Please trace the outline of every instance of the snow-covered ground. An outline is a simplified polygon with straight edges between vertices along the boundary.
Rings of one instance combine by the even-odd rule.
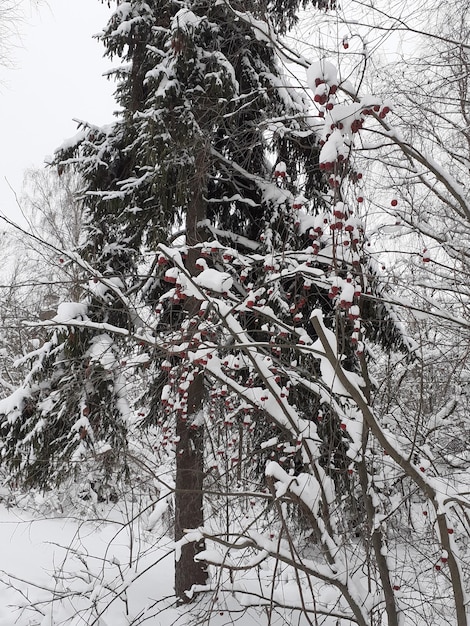
[[[172,595],[173,554],[162,540],[158,546],[152,545],[151,535],[147,532],[147,542],[137,528],[116,515],[90,521],[69,517],[41,517],[18,508],[0,505],[0,555],[0,626],[30,626],[34,625],[49,626],[60,624],[114,626],[128,625],[143,611],[147,610],[147,617],[168,606],[167,598]],[[172,623],[166,610],[161,620],[156,616],[149,621],[156,626]],[[119,595],[128,586],[128,591]]]
[[[285,616],[273,614],[269,619],[267,607],[242,607],[230,593],[205,593],[199,603],[179,608],[174,607],[173,585],[174,555],[171,541],[159,532],[145,530],[140,519],[133,524],[128,522],[135,512],[103,507],[103,517],[85,521],[79,517],[50,514],[42,516],[31,509],[16,506],[8,507],[3,501],[0,506],[0,626],[124,626],[146,624],[153,626],[188,625],[202,623],[214,626],[225,626],[236,621],[239,626],[254,626],[269,623],[277,626],[285,622]],[[35,502],[39,510],[42,502]]]

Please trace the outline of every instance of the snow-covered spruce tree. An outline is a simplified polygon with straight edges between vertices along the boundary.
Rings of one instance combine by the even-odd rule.
[[[272,23],[284,31],[298,6],[270,7],[271,24],[257,3],[210,5],[194,2],[182,9],[179,3],[120,2],[102,37],[111,57],[120,57],[117,97],[122,110],[115,123],[101,129],[84,124],[76,140],[59,154],[60,167],[76,167],[86,182],[83,197],[88,213],[88,240],[78,264],[93,277],[83,304],[62,307],[55,322],[60,327],[41,351],[26,386],[3,408],[4,459],[33,481],[40,474],[45,487],[75,467],[77,443],[86,451],[104,449],[115,455],[126,446],[126,371],[144,362],[151,382],[146,398],[145,423],[162,425],[162,444],[176,460],[175,523],[181,554],[176,566],[176,596],[184,602],[207,581],[206,563],[193,557],[203,548],[202,535],[185,536],[184,529],[204,527],[204,474],[217,491],[235,484],[269,501],[272,495],[259,492],[259,476],[249,468],[270,461],[269,480],[276,510],[279,496],[273,477],[286,476],[295,483],[316,485],[316,500],[309,503],[289,487],[289,497],[303,509],[305,522],[330,570],[323,576],[344,598],[358,622],[363,614],[359,601],[333,570],[344,566],[331,546],[346,544],[351,530],[358,535],[366,514],[361,499],[367,492],[366,466],[359,484],[353,476],[361,445],[359,414],[325,355],[322,338],[326,334],[343,366],[356,378],[364,364],[363,332],[388,344],[401,341],[393,324],[372,305],[370,319],[361,323],[362,294],[374,285],[374,267],[362,256],[363,231],[354,206],[348,200],[357,178],[349,154],[362,114],[348,114],[344,132],[338,126],[322,138],[312,103],[293,90],[282,73],[278,54],[282,49]],[[309,70],[318,106],[333,104],[338,83],[334,68],[322,62]],[[277,554],[288,520],[283,515],[267,534],[276,538],[272,552]],[[228,516],[223,536],[250,531]],[[247,497],[228,493],[222,497],[232,511],[242,505]],[[182,229],[181,244],[172,243],[177,227]],[[380,559],[381,547],[377,539],[375,549]],[[294,571],[301,567],[296,554]]]
[[[89,130],[78,161],[86,179],[90,177],[91,230],[90,245],[93,257],[103,249],[98,261],[105,270],[135,272],[143,250],[152,248],[158,240],[164,239],[178,223],[185,222],[188,251],[186,266],[191,275],[201,272],[202,241],[218,238],[211,247],[223,263],[233,259],[229,245],[239,253],[290,248],[295,229],[290,206],[293,195],[285,188],[285,170],[279,173],[280,187],[272,183],[272,167],[265,158],[268,146],[291,164],[289,175],[294,181],[303,171],[305,192],[319,191],[322,183],[314,163],[314,136],[304,123],[305,103],[284,91],[272,46],[266,46],[269,36],[268,26],[254,17],[223,6],[214,7],[208,16],[203,5],[201,16],[165,4],[167,31],[160,29],[154,35],[148,24],[154,19],[147,4],[117,11],[104,36],[112,53],[125,47],[121,33],[131,32],[131,43],[127,48],[133,64],[117,90],[125,112],[121,122],[110,131]],[[183,416],[175,426],[178,443],[176,495],[176,536],[179,540],[185,527],[202,524],[202,430],[194,429],[194,419]],[[178,327],[200,309],[190,300],[182,306],[165,288],[166,311],[157,328],[164,333],[178,332]],[[185,401],[190,416],[198,413],[205,392],[201,372],[191,381],[182,381],[188,395]],[[188,566],[186,560],[178,571],[184,577],[177,586],[178,597],[193,583],[205,579],[204,569],[197,565]],[[161,297],[163,270],[156,280],[143,280],[138,291],[148,304]],[[151,412],[150,422],[161,412],[162,375],[157,375],[153,392],[148,394],[155,409]],[[263,257],[259,258],[252,272],[257,281],[264,281]],[[249,319],[250,330],[266,337],[257,320]],[[274,129],[276,135],[270,146],[265,136]],[[165,255],[159,255],[157,266],[165,266]],[[107,245],[119,239],[119,250]],[[132,21],[133,29],[120,28]],[[197,494],[190,504],[191,492]],[[235,269],[244,269],[241,261]],[[248,276],[248,267],[240,282]],[[99,165],[109,159],[109,166]],[[320,204],[314,195],[313,205]],[[180,364],[174,371],[182,373]],[[228,34],[227,24],[233,22]]]

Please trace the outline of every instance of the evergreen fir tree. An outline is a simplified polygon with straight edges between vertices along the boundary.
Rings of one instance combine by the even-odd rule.
[[[326,159],[320,135],[312,115],[312,102],[289,85],[280,65],[276,30],[285,31],[294,20],[300,2],[189,3],[133,0],[119,3],[102,37],[109,56],[123,61],[114,73],[118,81],[116,95],[120,111],[115,122],[103,129],[84,124],[74,141],[58,153],[59,168],[75,166],[84,179],[83,201],[87,210],[88,235],[80,263],[90,279],[81,305],[59,309],[58,330],[34,358],[33,372],[15,401],[2,406],[3,457],[25,482],[50,487],[76,468],[81,454],[91,450],[103,459],[103,468],[125,468],[129,407],[127,370],[144,364],[151,383],[145,397],[145,425],[164,425],[176,443],[175,539],[182,541],[185,529],[203,526],[204,475],[209,465],[213,476],[221,472],[221,458],[237,478],[252,477],[243,460],[263,466],[269,458],[283,465],[293,476],[311,471],[322,485],[333,485],[357,504],[349,479],[355,441],[354,413],[341,387],[324,377],[322,351],[312,320],[321,319],[335,338],[344,367],[358,375],[364,355],[362,336],[366,328],[371,337],[397,343],[401,340],[391,321],[361,323],[362,293],[371,287],[374,279],[362,248],[364,237],[358,217],[344,194],[356,175],[346,153]],[[203,548],[203,542],[182,543],[182,555],[176,565],[176,597],[185,602],[192,585],[206,584],[205,564],[194,558]],[[337,83],[322,67],[316,68],[321,106],[336,93]],[[323,541],[320,527],[315,521],[318,541]],[[209,462],[204,466],[204,451],[210,449]]]

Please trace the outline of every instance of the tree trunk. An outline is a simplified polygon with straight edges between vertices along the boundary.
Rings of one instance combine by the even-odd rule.
[[[180,540],[184,535],[186,529],[198,528],[204,524],[203,503],[204,447],[203,422],[201,412],[203,410],[204,376],[201,372],[196,374],[189,387],[187,404],[188,408],[186,420],[178,419],[176,430],[178,441],[176,460],[175,511],[175,541]],[[199,250],[192,247],[196,244],[202,242],[203,238],[198,226],[199,222],[205,218],[205,206],[204,195],[208,154],[204,147],[197,152],[195,171],[191,180],[192,196],[187,208],[186,223],[186,241],[188,248],[187,269],[192,276],[197,274],[196,261],[200,254]],[[191,602],[193,595],[190,591],[193,585],[205,585],[207,581],[207,567],[205,563],[195,561],[194,557],[205,548],[205,542],[201,541],[183,545],[179,558],[175,563],[175,593],[179,603]],[[199,304],[190,297],[185,305],[189,317],[198,315]]]
[[[203,511],[203,426],[192,429],[191,424],[202,409],[203,385],[203,377],[199,374],[191,384],[188,391],[188,421],[178,420],[176,434],[179,439],[177,448],[176,465],[175,522],[175,538],[177,542],[184,536],[186,529],[198,528],[203,525],[204,520]],[[175,591],[178,601],[182,603],[190,602],[192,597],[185,592],[190,591],[193,585],[204,585],[207,581],[206,564],[194,560],[195,555],[204,549],[204,540],[200,542],[185,544],[182,548],[179,560],[175,564]]]

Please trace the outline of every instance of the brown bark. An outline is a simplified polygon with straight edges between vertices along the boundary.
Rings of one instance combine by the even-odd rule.
[[[188,407],[187,420],[178,419],[176,434],[179,439],[178,443],[176,461],[175,510],[175,541],[181,540],[186,530],[200,527],[204,524],[203,504],[204,446],[203,425],[193,426],[194,420],[203,409],[204,381],[203,374],[197,373],[188,390]],[[191,275],[197,275],[196,260],[199,256],[199,250],[192,247],[203,240],[198,224],[205,216],[205,207],[204,194],[207,166],[207,153],[204,147],[197,152],[195,172],[190,182],[192,193],[187,209],[186,222],[186,242],[188,247],[187,268]],[[205,563],[196,561],[194,557],[205,548],[204,540],[183,545],[179,559],[175,563],[175,592],[178,602],[185,603],[190,602],[194,596],[189,592],[194,585],[204,585],[207,581],[207,567]],[[187,299],[186,308],[189,316],[197,315],[199,304],[192,299]]]
[[[317,318],[311,317],[312,324],[321,342],[327,358],[334,370],[337,377],[361,411],[366,425],[372,434],[393,459],[415,483],[421,490],[435,509],[442,548],[448,552],[448,566],[453,592],[453,597],[457,621],[457,626],[468,626],[464,587],[460,568],[456,557],[453,552],[448,530],[446,513],[442,511],[440,495],[436,491],[433,485],[422,477],[417,469],[408,458],[401,454],[400,451],[391,446],[364,396],[351,382],[342,367],[328,341],[321,324]]]
[[[365,462],[361,461],[357,465],[367,518],[369,535],[379,574],[385,602],[385,608],[387,615],[389,626],[399,626],[399,619],[398,608],[395,595],[392,587],[387,559],[383,551],[384,545],[381,527],[380,529],[375,526],[375,509],[369,489],[369,479]],[[368,431],[364,425],[363,446],[363,450],[365,450]]]
[[[198,528],[203,525],[204,520],[203,509],[203,428],[191,429],[192,420],[202,408],[203,380],[199,374],[192,383],[188,391],[188,400],[190,404],[188,412],[188,421],[178,420],[176,433],[179,438],[176,463],[175,520],[175,541],[180,540],[184,535],[186,529]],[[194,560],[195,555],[204,549],[204,540],[199,542],[186,544],[182,548],[180,558],[175,564],[175,593],[179,602],[183,603],[190,602],[192,598],[185,593],[190,591],[193,585],[204,585],[207,581],[206,564]]]

